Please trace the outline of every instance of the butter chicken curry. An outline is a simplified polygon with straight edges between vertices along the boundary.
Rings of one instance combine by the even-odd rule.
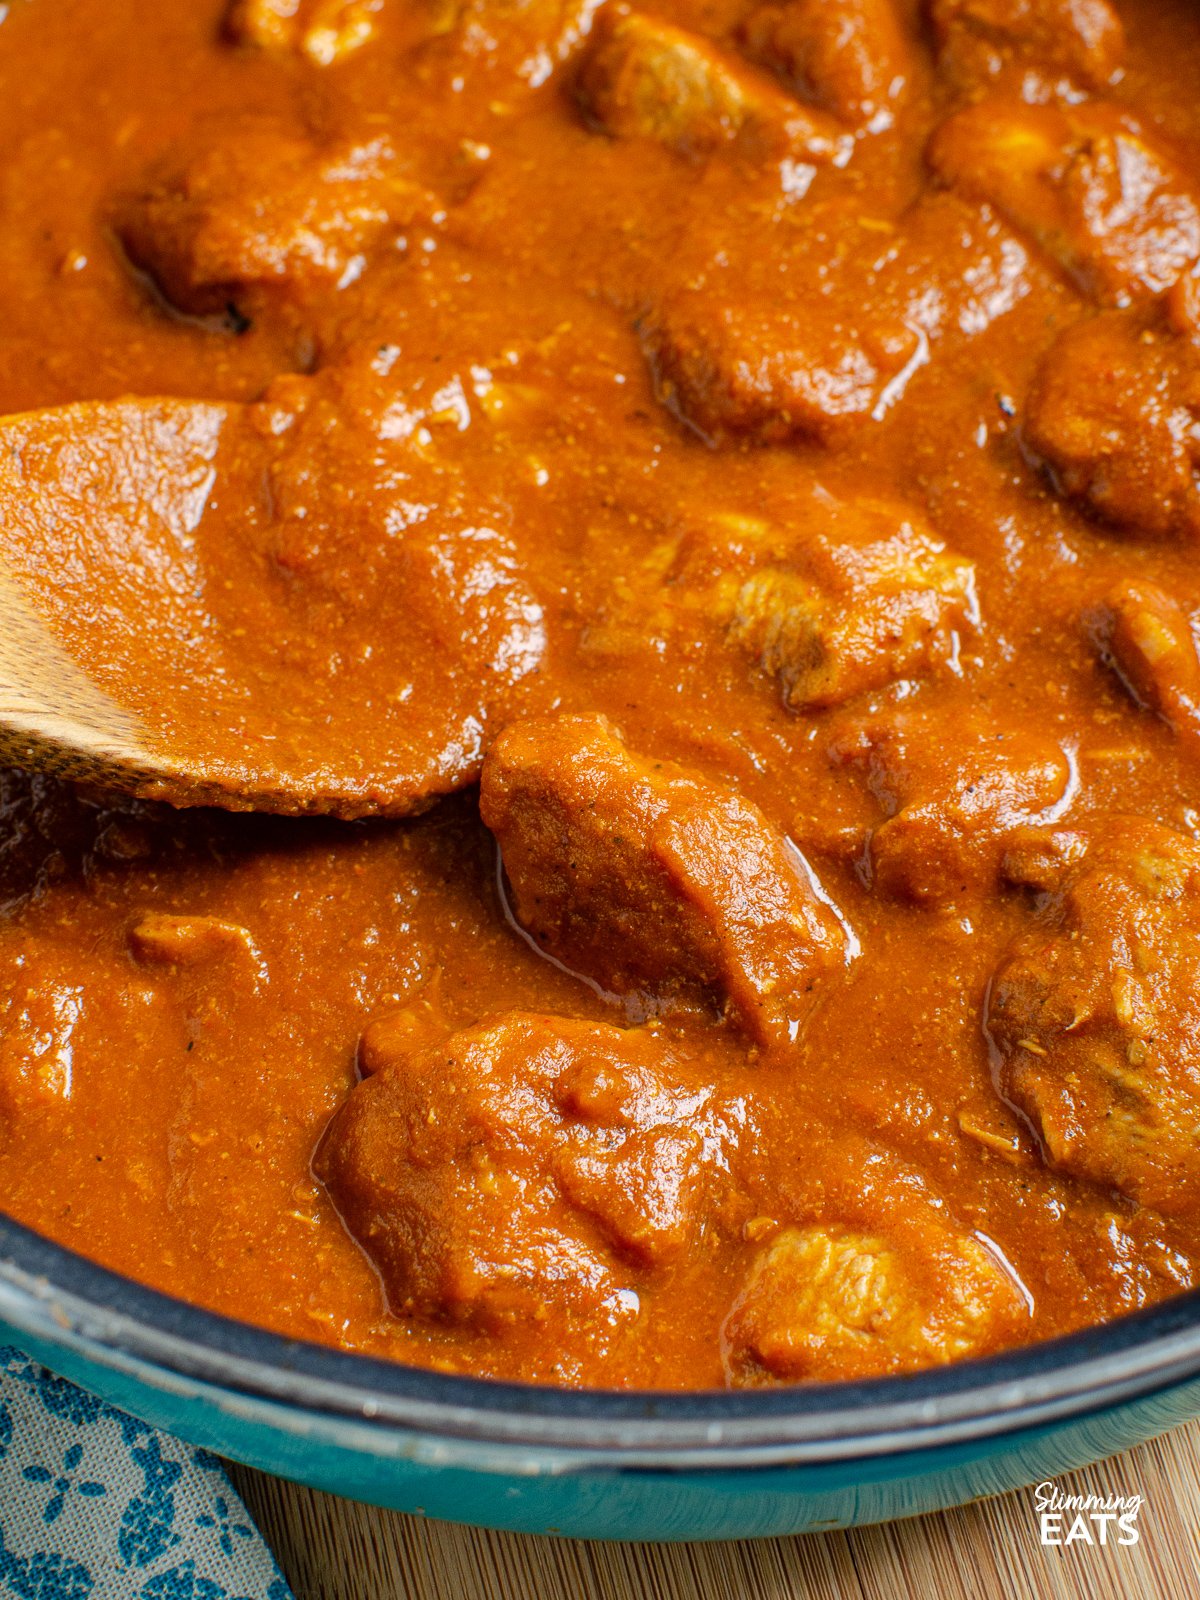
[[[0,840],[0,1199],[16,1218],[144,1283],[287,1334],[456,1372],[576,1385],[699,1387],[874,1376],[960,1359],[1088,1325],[1196,1285],[1200,1270],[1200,12],[1176,0],[418,0],[12,0],[0,9],[0,484],[8,511],[36,494],[65,592],[61,629],[116,695],[201,749],[268,766],[278,750],[353,770],[358,789],[336,820],[177,810],[10,770]],[[162,604],[145,615],[145,655],[104,658],[102,577],[152,570]]]

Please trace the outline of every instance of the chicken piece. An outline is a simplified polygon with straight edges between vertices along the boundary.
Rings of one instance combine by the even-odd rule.
[[[904,31],[893,0],[769,0],[751,13],[739,32],[746,53],[770,69],[799,97],[809,100],[849,126],[880,131],[892,123],[892,112],[912,83],[916,70],[916,46]]]
[[[832,445],[849,429],[885,412],[926,354],[924,334],[899,317],[875,309],[844,322],[837,308],[814,302],[797,306],[782,298],[768,300],[734,293],[719,267],[702,287],[685,281],[663,294],[639,328],[660,401],[712,445],[748,438],[758,444],[777,444],[799,439]]]
[[[1058,337],[1042,361],[1024,407],[1023,438],[1027,449],[1047,466],[1058,489],[1108,523],[1153,538],[1193,538],[1200,535],[1200,494],[1196,476],[1200,455],[1200,342],[1136,313],[1104,313],[1070,328]]]
[[[935,131],[927,155],[938,178],[970,198],[989,204],[1014,227],[1032,237],[1083,291],[1101,304],[1124,304],[1165,291],[1200,254],[1200,211],[1189,180],[1174,161],[1119,107],[1091,101],[1064,107],[1026,104],[1018,99],[991,98],[954,114]]]
[[[898,1227],[888,1234],[834,1224],[784,1228],[755,1255],[726,1332],[740,1381],[761,1381],[764,1374],[788,1381],[865,1378],[951,1362],[982,1352],[1010,1338],[1027,1315],[1018,1286],[999,1261],[978,1239],[948,1227],[926,1206],[916,1226]]]
[[[1031,888],[1043,893],[1055,891],[1061,887],[1072,867],[1082,860],[1087,851],[1088,839],[1086,833],[1073,829],[1033,824],[1027,824],[1014,829],[1006,844],[1001,863],[1001,877],[1010,885]]]
[[[518,920],[543,950],[614,994],[646,995],[659,1008],[716,1000],[761,1047],[787,1045],[798,1038],[818,999],[823,978],[845,961],[845,934],[828,904],[819,895],[800,855],[760,812],[731,789],[677,766],[632,755],[601,716],[563,717],[510,724],[484,760],[481,814],[499,842]]]
[[[1168,1214],[1194,1215],[1200,1202],[1200,960],[1200,847],[1179,833],[1144,819],[1122,817],[1091,839],[1083,859],[1070,868],[1033,927],[1014,941],[993,976],[987,1018],[1001,1094],[1034,1126],[1050,1166]]]
[[[129,946],[135,958],[142,964],[193,968],[228,959],[258,981],[266,979],[267,969],[256,943],[246,927],[212,916],[182,916],[149,911],[142,915],[129,931]]]
[[[440,972],[402,1006],[382,1012],[373,1017],[360,1036],[356,1056],[357,1069],[364,1078],[384,1070],[402,1069],[411,1055],[432,1037],[445,1037],[453,1031],[453,1026],[441,1004]]]
[[[739,587],[730,622],[730,636],[757,657],[764,670],[779,678],[786,706],[796,711],[836,705],[859,693],[953,660],[957,652],[956,627],[975,622],[973,567],[896,515],[894,535],[864,547],[840,546],[826,553],[824,582],[814,583],[793,567],[770,566],[757,570]]]
[[[661,401],[710,444],[809,442],[837,447],[902,405],[911,382],[931,363],[953,359],[964,340],[978,337],[1025,299],[1040,275],[1031,251],[996,215],[945,188],[926,191],[900,219],[864,216],[861,198],[850,190],[789,206],[787,226],[749,214],[736,231],[701,214],[696,217],[661,273],[661,286],[650,296],[638,327]]]
[[[85,1015],[85,989],[66,975],[61,981],[43,973],[36,983],[23,982],[18,969],[0,997],[0,1109],[6,1123],[30,1113],[41,1118],[56,1103],[67,1103],[72,1097],[76,1055]]]
[[[1039,275],[1024,244],[994,214],[947,190],[933,190],[921,197],[899,220],[864,216],[859,196],[845,192],[789,206],[787,227],[749,215],[736,232],[698,215],[661,273],[660,286],[649,297],[638,327],[660,400],[711,445],[802,441],[836,447],[901,405],[910,384],[945,344],[977,337],[1021,302]]]
[[[23,917],[20,938],[6,942],[0,953],[0,1141],[55,1127],[63,1140],[96,1137],[93,1108],[98,1093],[113,1109],[146,1093],[142,1067],[153,1065],[155,1050],[167,1050],[184,1074],[186,1065],[173,1051],[184,1052],[187,1025],[163,987],[148,980],[113,949],[91,907],[76,905],[73,913],[64,909],[63,894],[82,881],[57,855],[47,852],[40,869],[30,870],[36,900],[59,906],[47,916]],[[114,1080],[104,1077],[103,1062],[119,1061],[124,1069]]]
[[[1092,89],[1110,84],[1120,72],[1126,47],[1123,25],[1108,0],[931,0],[930,13],[938,48],[939,69],[955,84],[970,89],[998,75],[1010,59],[1059,71]]]
[[[121,204],[116,231],[133,264],[151,274],[167,299],[183,310],[203,314],[221,310],[247,289],[269,287],[302,291],[310,285],[340,280],[387,229],[430,219],[440,208],[433,196],[398,170],[386,138],[323,148],[260,123],[223,134],[184,159],[171,158],[140,192]]]
[[[684,612],[685,625],[699,612],[724,624],[731,640],[753,657],[762,670],[778,678],[785,704],[792,710],[814,710],[840,704],[860,692],[957,664],[960,630],[977,626],[979,617],[972,564],[949,552],[917,514],[902,504],[866,496],[841,501],[819,490],[797,501],[785,525],[775,526],[754,518],[721,514],[685,541],[666,577],[665,602]]]
[[[234,42],[259,48],[278,55],[298,55],[317,66],[324,67],[337,63],[367,43],[375,33],[375,21],[384,0],[233,0],[226,17],[226,32]]]
[[[874,297],[895,305],[905,324],[919,330],[927,341],[927,362],[952,361],[966,341],[976,339],[1012,312],[1034,290],[1041,275],[1034,245],[1027,245],[992,212],[945,188],[926,190],[903,217],[894,232],[894,243],[875,279]]]
[[[589,34],[599,0],[429,0],[427,42],[448,52],[458,67],[471,62],[524,82],[531,89],[547,82]]]
[[[577,95],[590,121],[615,138],[647,138],[685,156],[701,158],[726,145],[756,163],[789,158],[813,164],[842,163],[849,157],[849,139],[831,120],[799,104],[766,75],[728,55],[706,38],[618,5],[608,5],[597,18],[577,82]]]
[[[636,1296],[626,1292],[685,1255],[700,1233],[700,1219],[719,1205],[740,1118],[655,1032],[513,1012],[433,1043],[414,1041],[357,1086],[332,1121],[314,1164],[350,1230],[380,1271],[394,1313],[464,1322],[496,1332],[533,1318],[570,1324],[573,1348],[586,1326],[620,1321],[636,1310]]]
[[[1111,592],[1099,617],[1101,649],[1136,702],[1160,715],[1179,735],[1195,745],[1200,739],[1200,656],[1192,623],[1181,605],[1155,585],[1125,579]]]
[[[961,643],[981,622],[972,563],[947,550],[922,517],[904,504],[868,496],[840,500],[815,486],[798,494],[770,520],[738,512],[714,512],[702,523],[652,548],[640,570],[619,575],[610,604],[600,609],[584,639],[586,650],[598,655],[629,648],[630,640],[664,639],[728,641],[753,663],[753,671],[776,679],[784,705],[794,712],[822,711],[889,684],[962,674]]]
[[[858,768],[886,819],[870,835],[870,863],[875,891],[930,907],[944,907],[967,895],[989,894],[996,885],[1008,840],[1021,827],[1054,823],[1070,801],[1076,783],[1070,760],[1052,739],[967,716],[955,720],[956,737],[949,746],[938,736],[946,718],[944,709],[934,721],[917,711],[861,720],[840,732],[830,751],[833,762]]]

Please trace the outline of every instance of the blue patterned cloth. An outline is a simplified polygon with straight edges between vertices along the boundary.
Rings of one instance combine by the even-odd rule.
[[[215,1457],[163,1434],[47,1372],[15,1348],[0,1346],[0,1595],[23,1600],[292,1600],[269,1552]]]

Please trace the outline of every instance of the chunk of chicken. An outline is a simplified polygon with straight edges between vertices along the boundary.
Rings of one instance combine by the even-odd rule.
[[[956,738],[949,744],[937,737],[943,721],[932,722],[918,711],[858,721],[840,733],[831,750],[833,761],[860,769],[885,818],[871,833],[869,856],[875,890],[933,908],[952,904],[964,896],[993,891],[1009,842],[1018,829],[1055,821],[1069,801],[1075,783],[1070,761],[1054,740],[968,715],[955,720]]]
[[[722,622],[730,639],[751,656],[760,669],[777,678],[789,710],[815,710],[843,703],[858,693],[949,667],[956,671],[961,631],[976,627],[979,619],[973,564],[948,551],[917,512],[901,503],[868,496],[839,500],[820,489],[800,497],[778,523],[724,512],[684,538],[665,574],[656,626],[679,612],[684,626],[694,626],[696,614]]]
[[[953,359],[951,352],[983,334],[1008,315],[1029,295],[1041,276],[1034,246],[1028,246],[988,207],[980,207],[949,189],[928,189],[908,211],[895,233],[895,243],[877,277],[878,293],[896,303],[908,325],[920,330],[928,343],[929,364]]]
[[[520,82],[532,90],[549,81],[588,36],[600,0],[429,0],[426,46],[452,65],[456,76],[473,69],[500,75],[506,82],[506,91]]]
[[[10,973],[0,1001],[0,1108],[6,1124],[31,1113],[41,1118],[52,1105],[68,1102],[72,1094],[75,1065],[85,1013],[85,989],[66,972],[61,981],[44,972],[35,984],[23,979],[20,967]]]
[[[226,17],[226,32],[234,42],[259,48],[281,55],[296,54],[319,67],[331,66],[354,52],[372,38],[383,0],[233,0]]]
[[[656,1033],[548,1016],[512,1013],[392,1057],[358,1085],[332,1121],[315,1163],[347,1225],[379,1270],[395,1314],[462,1321],[496,1332],[531,1318],[569,1323],[574,1349],[587,1329],[602,1331],[636,1313],[636,1295],[627,1291],[685,1255],[700,1234],[700,1219],[719,1202],[739,1118]]]
[[[1106,656],[1137,703],[1157,713],[1181,736],[1194,745],[1200,742],[1200,655],[1192,622],[1182,606],[1163,590],[1149,583],[1125,580],[1112,590],[1100,615],[1100,643]]]
[[[388,229],[430,219],[440,207],[432,195],[399,171],[386,138],[323,148],[260,123],[221,135],[189,155],[170,157],[140,192],[121,203],[117,218],[117,232],[133,263],[153,276],[166,298],[181,309],[202,314],[220,310],[247,288],[276,287],[302,291],[307,285],[341,279]]]
[[[931,0],[930,14],[938,46],[939,70],[962,87],[972,87],[997,76],[1011,59],[1065,73],[1089,88],[1104,87],[1120,73],[1126,41],[1121,20],[1107,0]]]
[[[129,932],[130,950],[139,963],[191,969],[226,960],[257,983],[265,980],[268,971],[255,941],[247,928],[218,917],[201,915],[182,916],[158,912],[146,912],[134,923]]]
[[[124,1077],[101,1088],[112,1109],[147,1092],[140,1065],[153,1066],[156,1049],[184,1050],[188,1028],[197,1021],[195,1010],[185,1021],[163,987],[148,980],[113,951],[88,908],[74,915],[61,913],[24,920],[21,938],[0,950],[0,1140],[19,1139],[24,1131],[57,1129],[63,1139],[77,1138],[80,1127],[95,1131],[87,1105],[103,1061],[117,1059],[128,1066]],[[21,873],[37,901],[60,888],[53,881],[63,875],[63,857],[48,847],[36,868],[27,854],[23,871],[16,861],[6,861],[9,888]],[[14,772],[4,786],[11,798],[14,783],[30,782]],[[178,1081],[186,1077],[186,1063],[180,1058]]]
[[[834,1225],[785,1229],[758,1254],[750,1268],[730,1332],[736,1350],[772,1376],[787,1380],[849,1379],[876,1376],[956,1361],[988,1349],[997,1337],[997,1323],[1014,1323],[1019,1313],[1014,1285],[995,1258],[973,1237],[946,1232],[928,1252],[900,1249],[881,1236]]]
[[[730,636],[756,657],[764,670],[779,678],[785,704],[792,710],[823,708],[841,703],[859,693],[954,660],[958,646],[957,629],[976,622],[973,567],[914,524],[902,508],[879,503],[857,507],[867,522],[875,522],[880,537],[871,543],[834,545],[819,553],[810,550],[807,566],[773,562],[758,568],[732,591],[732,584],[723,585],[730,612]]]
[[[1200,342],[1135,313],[1105,313],[1063,332],[1045,355],[1026,401],[1022,435],[1027,448],[1047,466],[1058,489],[1112,525],[1154,538],[1193,538],[1200,535],[1200,490],[1197,486],[1197,466],[1200,461]]]
[[[836,499],[818,487],[797,496],[771,519],[724,511],[651,553],[644,576],[622,586],[621,631],[652,629],[657,634],[711,632],[714,625],[762,671],[777,679],[785,706],[796,711],[822,710],[893,682],[959,672],[960,636],[979,625],[973,564],[947,550],[920,515],[901,503],[871,497]]]
[[[1091,840],[1082,861],[1070,868],[1034,927],[1016,939],[994,973],[987,1016],[1001,1093],[1032,1122],[1049,1165],[1168,1214],[1194,1214],[1200,1202],[1200,972],[1200,846],[1168,828],[1137,818],[1119,819]]]
[[[815,889],[801,857],[759,811],[730,788],[668,763],[629,753],[602,716],[529,720],[506,728],[485,760],[481,792],[481,815],[499,840],[518,920],[543,949],[612,993],[643,995],[656,1007],[716,1000],[760,1046],[785,1045],[798,1037],[819,997],[822,980],[845,960],[843,929]]]
[[[1046,893],[1058,890],[1066,879],[1071,868],[1084,858],[1088,845],[1088,836],[1082,830],[1034,824],[1029,824],[1015,829],[1007,843],[1001,863],[1001,874],[1007,884],[1030,888]]]
[[[447,1037],[454,1029],[440,1001],[440,974],[402,1005],[384,1010],[373,1016],[360,1035],[356,1055],[356,1065],[361,1076],[367,1077],[384,1070],[402,1070],[409,1058],[431,1040]]]
[[[738,61],[705,38],[618,5],[608,5],[599,15],[577,80],[577,95],[590,121],[615,138],[647,138],[685,156],[700,158],[726,146],[754,161],[792,159],[819,164],[844,161],[850,152],[847,138],[831,120],[795,101],[767,75]]]
[[[928,191],[900,219],[864,217],[860,198],[848,190],[788,207],[788,225],[749,214],[735,231],[708,217],[697,218],[660,271],[661,285],[650,296],[638,327],[661,401],[710,444],[809,442],[836,446],[898,408],[923,367],[938,360],[943,346],[979,336],[1027,296],[1039,273],[1022,242],[992,213],[947,189]],[[848,234],[862,242],[846,251]]]
[[[916,43],[905,33],[894,0],[769,0],[751,13],[739,32],[746,53],[773,71],[797,95],[816,104],[850,127],[881,129],[891,124],[893,111],[912,83],[916,70]]]
[[[1190,182],[1172,157],[1117,106],[1091,101],[1072,106],[1031,105],[1004,97],[981,101],[951,116],[934,134],[927,155],[936,174],[960,192],[992,206],[1014,227],[1030,235],[1084,292],[1103,304],[1123,304],[1167,290],[1200,254],[1200,211]]]
[[[973,666],[964,650],[981,621],[972,563],[947,549],[918,512],[901,502],[874,497],[836,498],[819,486],[795,478],[790,495],[772,506],[770,519],[733,509],[696,516],[684,530],[649,546],[643,562],[614,576],[609,596],[598,608],[581,641],[589,658],[601,660],[636,649],[673,648],[676,642],[718,653],[729,646],[744,666],[769,691],[774,686],[787,710],[809,713],[827,710],[889,685],[961,679]]]
[[[716,271],[702,287],[684,282],[663,294],[639,327],[660,400],[712,444],[746,438],[765,445],[804,439],[826,444],[835,442],[848,428],[886,410],[892,392],[923,357],[924,336],[900,317],[876,309],[845,322],[837,309],[814,302],[798,307],[781,298],[766,301],[731,293],[726,274]]]

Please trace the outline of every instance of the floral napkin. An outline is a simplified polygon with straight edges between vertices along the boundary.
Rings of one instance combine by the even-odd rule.
[[[0,1595],[21,1600],[292,1600],[269,1552],[215,1457],[163,1434],[47,1372],[15,1348],[0,1346]]]

